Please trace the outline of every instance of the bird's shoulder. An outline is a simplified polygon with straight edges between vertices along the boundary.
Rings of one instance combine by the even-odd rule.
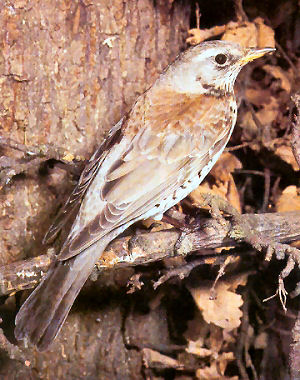
[[[196,94],[180,93],[171,89],[157,88],[151,89],[147,92],[139,97],[129,113],[122,127],[124,135],[131,136],[136,136],[141,129],[148,130],[154,135],[166,136],[170,134],[184,135],[191,134],[196,138],[212,128],[217,132],[225,126],[231,124],[232,111],[234,107],[235,101],[234,94],[227,94],[222,97],[217,97],[208,93]]]

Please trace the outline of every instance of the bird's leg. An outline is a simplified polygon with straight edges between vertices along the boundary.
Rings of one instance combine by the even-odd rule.
[[[174,248],[174,255],[180,255],[180,249],[185,238],[187,234],[192,233],[200,229],[201,229],[201,221],[197,218],[192,217],[188,215],[183,216],[183,214],[176,212],[171,209],[165,213],[162,220],[172,225],[181,232],[179,237],[176,242]],[[224,218],[221,213],[225,208],[231,207],[229,214],[233,212],[238,213],[227,201],[220,197],[209,194],[203,194],[202,196],[204,201],[203,206],[210,205],[210,212],[213,218],[215,218],[222,226],[226,222]]]
[[[219,224],[223,225],[227,222],[222,214],[222,212],[231,215],[239,215],[239,213],[228,201],[221,197],[217,195],[214,195],[210,193],[203,193],[202,196],[203,202],[203,206],[209,206],[210,210],[210,213],[213,218],[216,219]]]
[[[242,241],[248,244],[260,252],[265,252],[265,260],[270,261],[274,253],[278,260],[283,260],[286,256],[288,257],[286,266],[284,268],[280,273],[278,279],[278,289],[276,293],[279,297],[284,310],[286,310],[285,306],[287,293],[284,287],[284,279],[288,276],[295,266],[300,267],[300,250],[287,244],[280,243],[273,240],[268,237],[261,234],[254,230],[251,226],[229,202],[220,198],[217,202],[218,209],[229,215],[231,218],[232,229],[231,227],[230,237],[238,241]],[[292,298],[300,294],[300,283],[298,283],[295,290],[291,294]],[[212,196],[209,194],[207,203],[213,204],[211,199],[208,199]]]
[[[187,234],[193,233],[201,228],[199,221],[188,215],[185,215],[177,211],[171,209],[166,212],[163,216],[162,220],[165,222],[170,224],[174,227],[180,231],[180,235],[177,240],[174,246],[174,256],[180,255],[180,250],[182,243],[185,238]]]
[[[182,244],[182,242],[185,237],[187,233],[187,225],[185,221],[185,218],[181,219],[178,219],[173,216],[167,211],[163,216],[162,221],[163,221],[170,224],[181,232],[174,246],[174,254],[176,257],[179,253],[179,250]]]
[[[173,209],[171,209],[164,213],[162,220],[163,221],[171,225],[182,232],[191,233],[197,231],[201,226],[199,222],[199,220],[195,219],[193,216],[187,215]]]

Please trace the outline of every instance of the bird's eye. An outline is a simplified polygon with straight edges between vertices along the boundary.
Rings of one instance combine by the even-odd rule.
[[[218,64],[222,65],[226,63],[227,59],[227,56],[224,54],[219,54],[215,56],[215,60]]]

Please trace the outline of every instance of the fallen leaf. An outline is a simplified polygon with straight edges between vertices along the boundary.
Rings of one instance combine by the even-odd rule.
[[[204,357],[211,356],[213,352],[209,349],[202,347],[203,345],[203,343],[201,339],[199,340],[201,341],[189,341],[187,346],[186,351],[187,352],[200,357]]]
[[[231,352],[225,352],[227,353],[223,353],[218,357],[218,361],[213,361],[210,366],[207,366],[203,368],[198,369],[196,372],[196,376],[198,379],[205,380],[238,380],[237,376],[230,377],[224,376],[225,371],[229,362],[235,360],[234,354]]]
[[[276,146],[275,153],[277,155],[283,160],[289,164],[293,167],[293,170],[298,171],[299,169],[299,167],[296,161],[295,157],[293,153],[290,145],[288,145],[284,144],[277,147]]]
[[[287,74],[286,73],[281,67],[277,66],[268,65],[264,65],[263,68],[264,70],[275,78],[280,80],[281,84],[281,88],[287,92],[290,93],[292,84]]]
[[[256,47],[257,45],[257,35],[256,26],[255,24],[250,22],[246,22],[239,24],[234,22],[230,22],[227,26],[226,30],[221,39],[227,41],[239,43],[241,45],[245,47]]]
[[[197,29],[199,28],[190,29],[187,33],[191,36],[187,38],[186,42],[192,45],[195,45],[208,39],[212,37],[214,37],[225,32],[226,27],[227,26],[224,25],[220,26],[216,26],[212,28],[208,29]]]
[[[268,26],[264,23],[264,19],[260,17],[257,17],[254,21],[255,24],[257,29],[257,44],[256,46],[261,48],[268,47],[275,47],[275,33],[273,29],[269,26]]]
[[[204,337],[206,337],[209,333],[210,328],[209,326],[204,320],[200,311],[196,309],[193,319],[187,321],[187,329],[184,334],[185,339],[188,341],[192,341],[197,342],[197,346],[203,346],[204,344]]]
[[[195,28],[188,31],[190,37],[187,38],[187,43],[194,45],[210,38],[215,37],[223,33],[222,40],[224,40],[238,43],[245,47],[275,47],[275,43],[274,32],[272,28],[264,24],[264,20],[259,17],[252,22],[229,22],[228,24],[214,27],[209,29],[201,29]]]
[[[240,161],[236,156],[231,153],[227,152],[224,152],[221,156],[212,170],[211,173],[214,177],[224,182],[229,181],[229,177],[232,172],[236,169],[241,169],[242,165]]]
[[[260,122],[263,126],[268,125],[269,125],[275,120],[276,120],[278,112],[279,112],[279,105],[277,100],[275,97],[271,96],[272,97],[269,97],[267,102],[263,104],[263,107],[257,113],[256,111],[256,115]]]
[[[161,354],[158,352],[154,350],[146,348],[145,347],[142,351],[144,364],[146,368],[171,368],[182,369],[184,368],[182,364],[177,361],[177,360],[165,355]]]
[[[252,104],[258,107],[263,106],[268,98],[270,97],[270,91],[269,89],[265,90],[260,88],[254,88],[248,87],[245,91],[245,96],[248,101]]]
[[[245,285],[245,282],[248,275],[242,274],[230,282],[220,281],[216,284],[215,291],[217,296],[216,299],[211,299],[211,289],[212,283],[207,284],[197,288],[189,288],[198,308],[202,311],[203,318],[208,323],[212,323],[220,327],[228,330],[232,330],[239,327],[241,321],[242,313],[240,309],[243,303],[241,295],[235,293],[234,290],[238,285]]]
[[[298,191],[296,186],[288,186],[288,187],[284,189],[281,195],[278,199],[275,206],[277,211],[280,212],[295,211],[299,211],[300,209],[300,195]]]
[[[270,96],[266,98],[266,102],[262,104],[259,110],[255,114],[259,122],[263,126],[270,126],[274,120],[278,119],[279,111],[279,105],[277,100],[274,96]],[[254,139],[257,135],[258,131],[258,127],[250,111],[247,111],[243,116],[240,121],[240,125],[243,129],[243,141],[250,141]],[[275,131],[271,128],[271,132],[275,133]]]
[[[222,37],[222,40],[236,42],[245,47],[256,47],[260,48],[269,47],[275,47],[275,43],[274,32],[272,28],[264,24],[264,20],[259,17],[252,22],[235,23],[233,22],[227,24],[226,31]]]

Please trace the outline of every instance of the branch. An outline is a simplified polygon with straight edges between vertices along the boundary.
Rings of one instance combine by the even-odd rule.
[[[300,169],[300,93],[293,95],[292,99],[296,106],[298,115],[297,115],[295,119],[295,123],[292,124],[292,148],[294,155]]]
[[[186,256],[194,251],[201,250],[200,254],[204,256],[207,255],[206,249],[230,246],[238,246],[247,237],[240,235],[238,241],[230,236],[234,236],[231,223],[227,221],[221,224],[211,218],[207,218],[200,221],[200,229],[186,234],[183,239],[178,252],[176,249],[176,243],[182,232],[173,229],[140,234],[133,237],[126,237],[118,238],[109,245],[99,261],[97,266],[101,269],[116,268],[120,267],[145,264],[178,254],[184,256]],[[53,254],[49,253],[48,254],[6,265],[0,268],[0,295],[11,294],[17,291],[34,287],[39,281],[50,265]],[[300,211],[293,212],[261,214],[247,214],[241,215],[241,219],[250,225],[252,230],[278,242],[291,242],[300,239]]]
[[[62,148],[49,145],[31,146],[19,143],[12,139],[0,136],[0,148],[7,148],[24,153],[23,157],[18,159],[12,157],[4,156],[0,156],[0,189],[9,183],[13,178],[15,176],[22,173],[29,173],[38,169],[42,163],[50,159],[54,159],[65,164],[70,164],[70,162],[76,163],[76,161],[83,161],[83,157],[78,156],[76,157]]]

